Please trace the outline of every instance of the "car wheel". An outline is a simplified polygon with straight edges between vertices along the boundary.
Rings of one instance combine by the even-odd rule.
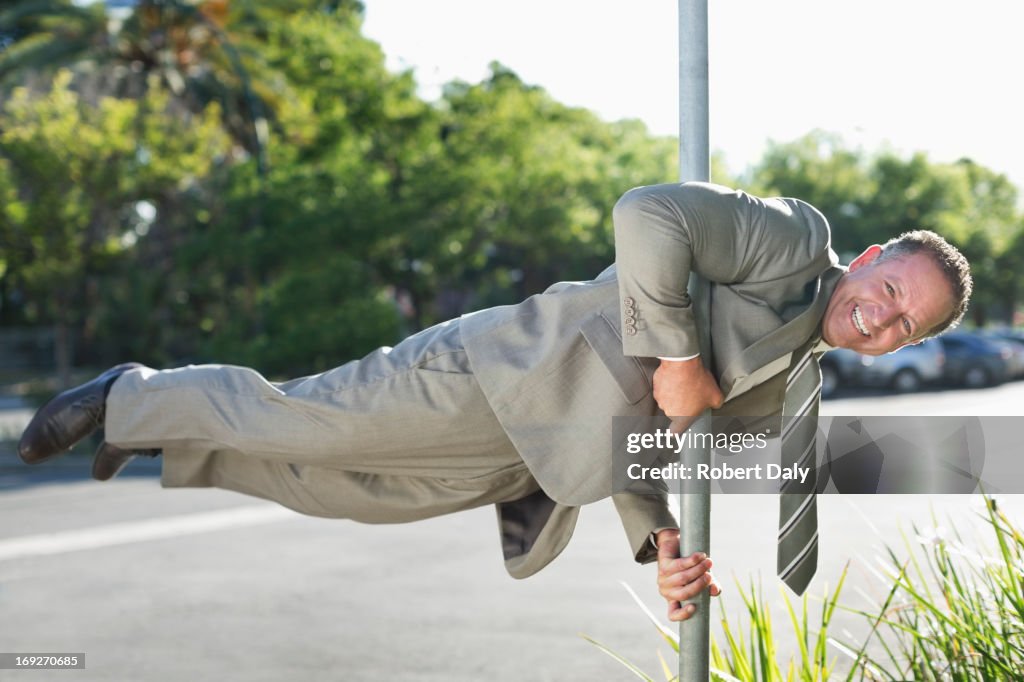
[[[912,369],[906,368],[897,372],[892,381],[892,386],[894,390],[901,393],[914,392],[919,390],[922,382],[917,372]]]
[[[821,394],[823,398],[830,398],[838,391],[839,381],[838,373],[833,366],[827,364],[821,366]]]
[[[967,369],[964,375],[964,385],[970,388],[980,388],[986,386],[990,383],[989,373],[984,367],[978,366],[972,366]]]

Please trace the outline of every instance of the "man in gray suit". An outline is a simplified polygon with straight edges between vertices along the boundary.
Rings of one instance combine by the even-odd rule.
[[[678,525],[663,496],[614,492],[612,485],[612,417],[664,415],[685,420],[711,407],[716,415],[741,415],[748,431],[777,432],[788,368],[798,348],[844,347],[871,354],[886,353],[943,331],[961,319],[972,287],[966,260],[938,236],[922,231],[865,251],[846,268],[837,264],[826,219],[813,207],[796,199],[761,199],[709,183],[641,187],[624,194],[614,209],[616,263],[590,282],[561,282],[517,305],[486,309],[436,326],[323,374],[273,384],[248,368],[212,365],[157,371],[134,364],[118,366],[89,383],[56,397],[37,413],[18,446],[23,460],[34,463],[56,456],[104,424],[106,440],[95,457],[94,476],[109,479],[134,455],[163,453],[163,486],[219,487],[270,499],[303,513],[375,523],[404,522],[495,503],[507,569],[513,577],[528,577],[550,562],[569,541],[580,506],[612,495],[637,562],[659,561],[659,587],[674,621],[690,617],[679,603],[706,589],[719,593],[703,554],[678,558]]]

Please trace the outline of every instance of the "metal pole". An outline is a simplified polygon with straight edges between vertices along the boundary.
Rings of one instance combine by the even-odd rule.
[[[708,79],[708,0],[679,0],[679,131],[680,181],[709,181],[710,174]],[[689,603],[696,603],[697,611],[679,626],[680,652],[678,667],[678,682],[707,682],[710,678],[709,659],[710,637],[710,596],[706,589]],[[680,481],[680,556],[687,556],[697,551],[710,552],[710,481]],[[710,462],[709,448],[687,448],[681,454],[682,471],[696,471],[696,464]],[[710,414],[707,410],[691,427],[695,432],[706,432],[710,427]],[[707,360],[707,330],[702,330],[702,359]],[[691,285],[701,286],[691,277]]]
[[[708,0],[679,0],[679,117],[680,181],[710,181],[708,70]]]

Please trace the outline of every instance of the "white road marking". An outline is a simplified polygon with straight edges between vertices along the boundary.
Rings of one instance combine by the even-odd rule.
[[[0,561],[36,556],[53,555],[71,552],[227,529],[258,525],[299,517],[297,513],[282,507],[260,505],[143,520],[108,524],[90,528],[26,536],[0,540]]]

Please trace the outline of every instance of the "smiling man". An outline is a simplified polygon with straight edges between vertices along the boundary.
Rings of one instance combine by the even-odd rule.
[[[891,241],[884,247],[873,245],[854,260],[832,294],[822,325],[822,336],[831,346],[848,348],[867,355],[880,355],[922,340],[946,329],[962,317],[967,297],[959,294],[964,287],[970,294],[970,280],[962,281],[963,258],[934,232],[916,230]]]
[[[831,348],[843,347],[870,354],[885,354],[955,326],[964,314],[973,287],[968,263],[961,253],[935,233],[923,230],[906,233],[882,246],[872,245],[844,269],[831,248],[831,232],[824,215],[804,201],[784,198],[762,199],[711,184],[688,183],[635,188],[618,201],[615,213],[617,282],[623,299],[622,344],[626,356],[659,359],[653,374],[653,397],[660,410],[684,424],[709,407],[716,416],[743,418],[750,433],[766,430],[778,434],[777,418],[783,413],[796,416],[821,397],[817,356]],[[678,529],[663,521],[649,495],[614,498],[641,562],[657,549],[660,594],[668,601],[670,620],[686,620],[694,609],[680,604],[709,586],[713,595],[721,591],[709,574],[710,560],[697,554],[678,559]],[[817,555],[816,533],[810,528],[811,543],[786,568],[780,558],[780,577],[796,574],[794,590],[802,591],[813,574]],[[793,527],[803,520],[784,525],[780,513],[780,545],[794,539]],[[645,525],[655,525],[649,545],[636,546]],[[813,492],[799,511],[814,507]]]
[[[23,461],[38,464],[63,452],[104,424],[106,437],[94,460],[94,477],[108,480],[134,456],[163,454],[163,486],[219,487],[265,498],[307,514],[376,523],[405,522],[495,503],[506,567],[513,577],[529,577],[557,556],[570,539],[580,506],[612,496],[636,562],[658,561],[658,586],[673,620],[686,620],[693,612],[679,604],[706,589],[719,594],[705,555],[678,556],[678,522],[668,509],[666,496],[617,492],[613,486],[613,418],[663,415],[686,420],[710,407],[718,415],[744,417],[747,431],[777,435],[789,384],[806,384],[803,404],[817,400],[817,355],[834,346],[880,355],[944,330],[962,318],[972,286],[964,256],[934,233],[919,231],[868,249],[846,268],[838,265],[826,219],[813,206],[795,199],[762,199],[713,184],[689,183],[636,188],[625,194],[614,209],[616,263],[591,281],[559,283],[519,304],[479,311],[434,327],[323,374],[273,384],[249,368],[209,365],[157,371],[135,364],[118,366],[87,384],[57,396],[37,413],[18,444]],[[795,589],[802,590],[814,566]]]

